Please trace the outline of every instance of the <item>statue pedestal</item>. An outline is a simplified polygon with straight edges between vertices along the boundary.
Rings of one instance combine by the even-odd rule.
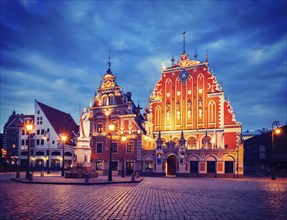
[[[90,140],[88,139],[80,139],[78,138],[76,142],[76,147],[74,148],[74,152],[76,156],[76,162],[77,164],[81,164],[84,167],[91,167],[90,158],[91,160],[91,153]]]

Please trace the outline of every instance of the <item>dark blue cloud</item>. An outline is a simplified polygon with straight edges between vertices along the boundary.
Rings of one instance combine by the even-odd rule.
[[[112,70],[117,76],[117,82],[127,91],[132,91],[135,103],[139,100],[143,108],[147,103],[150,91],[160,77],[162,59],[168,67],[172,54],[177,58],[182,51],[182,32],[187,31],[186,48],[191,58],[196,48],[200,59],[204,60],[205,54],[208,49],[210,66],[219,81],[223,81],[223,88],[227,97],[231,100],[237,120],[241,121],[244,129],[256,129],[269,126],[275,118],[283,124],[287,121],[286,92],[286,27],[287,4],[283,1],[239,1],[121,1],[56,1],[22,1],[1,1],[1,129],[14,108],[20,113],[33,113],[33,100],[36,99],[54,107],[71,113],[77,121],[80,106],[88,106],[100,82],[100,78],[107,69],[108,48],[111,48]]]

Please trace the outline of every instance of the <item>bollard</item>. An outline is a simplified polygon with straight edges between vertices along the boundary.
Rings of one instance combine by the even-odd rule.
[[[44,171],[41,171],[41,177],[44,177]]]
[[[28,178],[29,181],[33,181],[33,174],[34,173],[30,172]]]
[[[136,178],[139,178],[139,172],[136,172]]]
[[[131,175],[131,181],[134,182],[135,180],[135,174],[133,172]]]
[[[16,173],[16,178],[20,178],[20,172],[18,170]]]
[[[85,183],[88,183],[89,181],[89,174],[87,173],[85,173]]]

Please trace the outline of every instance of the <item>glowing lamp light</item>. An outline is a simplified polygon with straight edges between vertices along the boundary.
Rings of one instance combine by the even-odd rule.
[[[126,136],[122,136],[121,138],[122,142],[124,142],[128,139],[127,138]]]
[[[109,131],[114,131],[115,129],[115,125],[113,124],[109,124],[108,128],[109,126]]]
[[[28,132],[31,132],[33,129],[33,124],[26,124],[25,127]]]
[[[277,135],[281,133],[281,129],[280,128],[276,128],[275,130],[275,134],[277,134]]]
[[[67,136],[66,135],[62,135],[61,138],[62,142],[66,142],[67,138]]]

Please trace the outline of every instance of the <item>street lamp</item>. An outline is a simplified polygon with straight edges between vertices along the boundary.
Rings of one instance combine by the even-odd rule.
[[[30,136],[33,129],[33,124],[30,124],[29,123],[25,124],[25,126],[26,132],[28,136],[28,164],[26,172],[26,178],[27,180],[30,174],[30,152],[31,138]]]
[[[50,174],[50,131],[51,130],[47,129],[44,135],[43,139],[45,140],[46,139],[48,143],[48,168],[47,166],[48,170],[47,168],[47,174]],[[47,138],[47,134],[49,134],[48,136]]]
[[[121,139],[121,140],[123,144],[123,150],[122,165],[122,170],[121,177],[125,177],[124,164],[125,149],[125,142],[127,138],[126,136],[122,136]]]
[[[64,164],[65,154],[64,149],[65,143],[67,139],[67,137],[64,133],[62,136],[61,134],[61,140],[63,144],[62,151],[62,172],[61,176],[64,176]]]
[[[271,133],[272,139],[272,162],[271,160],[272,164],[272,175],[271,180],[276,180],[275,174],[274,159],[274,134],[277,135],[279,135],[281,132],[280,124],[279,121],[274,121],[272,124],[272,129]]]
[[[109,166],[108,177],[108,181],[112,181],[112,132],[114,131],[115,127],[115,125],[114,124],[110,124],[109,123],[108,128],[110,132],[110,138],[111,136],[110,140],[111,138],[110,143],[110,149],[109,162]]]

